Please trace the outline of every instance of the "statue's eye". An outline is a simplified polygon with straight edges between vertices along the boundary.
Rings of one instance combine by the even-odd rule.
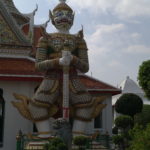
[[[63,16],[63,12],[57,12],[55,16],[58,17]]]
[[[61,12],[60,11],[59,16],[63,16],[63,12]]]

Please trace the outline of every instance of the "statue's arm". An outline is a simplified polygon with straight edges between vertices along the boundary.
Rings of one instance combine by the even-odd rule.
[[[50,69],[55,68],[58,66],[59,66],[59,58],[49,60],[48,58],[47,49],[48,47],[47,40],[43,38],[42,37],[39,41],[37,50],[36,55],[36,61],[35,66],[36,70],[41,71],[46,71]]]
[[[78,50],[78,56],[73,56],[72,64],[77,68],[75,69],[77,69],[83,73],[84,73],[88,72],[89,68],[88,53],[86,43],[82,38],[79,43]]]

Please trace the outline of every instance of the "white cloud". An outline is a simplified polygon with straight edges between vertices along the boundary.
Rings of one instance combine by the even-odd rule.
[[[138,33],[136,31],[135,33],[131,33],[131,38],[138,39],[142,36]]]
[[[115,13],[116,13],[121,16],[124,17],[129,17],[144,16],[150,16],[150,1],[148,0],[122,0],[116,5],[115,9]]]
[[[101,46],[105,44],[108,45],[117,38],[116,34],[120,33],[119,32],[124,30],[125,29],[125,25],[123,24],[113,24],[109,25],[97,25],[94,33],[87,37],[88,41],[89,44],[94,45],[100,46],[101,44]],[[109,39],[111,40],[108,40]]]
[[[113,60],[109,62],[108,65],[110,67],[114,67],[112,68],[117,67],[121,67],[121,63],[120,62],[116,60]]]
[[[150,47],[148,47],[144,45],[132,45],[127,48],[123,50],[127,53],[134,54],[150,54]]]
[[[98,14],[103,12],[104,13],[112,13],[119,16],[119,17],[123,18],[127,18],[139,16],[150,16],[150,0],[108,0],[110,1],[102,0],[77,0],[73,0],[69,1],[71,5],[79,9],[86,9],[93,12],[98,13]]]

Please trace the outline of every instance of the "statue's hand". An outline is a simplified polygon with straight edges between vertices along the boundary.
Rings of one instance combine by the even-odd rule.
[[[69,66],[71,61],[72,61],[73,58],[72,54],[68,51],[62,51],[62,58],[59,59],[59,64],[65,66]]]

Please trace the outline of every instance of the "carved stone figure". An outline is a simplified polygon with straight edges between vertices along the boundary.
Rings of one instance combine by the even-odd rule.
[[[69,31],[73,23],[74,18],[74,14],[72,10],[65,2],[65,0],[60,0],[60,2],[54,9],[50,14],[52,24],[56,27],[57,31],[56,33],[49,33],[43,32],[43,37],[41,37],[38,43],[36,57],[36,61],[35,65],[36,69],[40,71],[45,73],[44,78],[41,84],[35,94],[31,99],[21,95],[15,94],[16,99],[22,99],[22,103],[13,102],[14,106],[17,107],[21,114],[26,118],[33,121],[36,125],[41,137],[49,137],[52,130],[50,126],[49,118],[54,116],[54,114],[59,110],[57,109],[62,107],[63,99],[63,76],[64,66],[67,66],[69,78],[68,82],[69,88],[68,92],[69,100],[69,110],[67,108],[63,108],[67,113],[70,109],[70,117],[74,118],[72,130],[74,136],[84,134],[85,132],[86,122],[90,121],[97,116],[105,105],[100,103],[105,99],[104,97],[98,98],[94,98],[88,93],[86,88],[80,81],[78,75],[78,71],[85,73],[89,70],[88,54],[88,50],[83,34],[83,29],[76,34],[70,34]],[[63,50],[67,49],[66,54]]]
[[[55,131],[56,129],[55,136],[61,138],[63,141],[67,146],[69,150],[71,149],[72,143],[72,135],[71,126],[69,122],[65,119],[61,118],[59,118],[53,122],[53,127]]]

